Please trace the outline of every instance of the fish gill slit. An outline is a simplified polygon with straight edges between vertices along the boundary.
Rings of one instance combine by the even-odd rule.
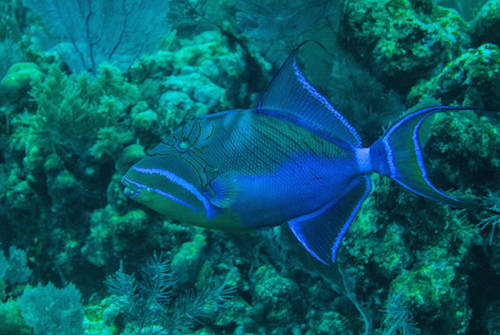
[[[179,157],[190,165],[191,165],[193,169],[196,173],[198,176],[201,185],[205,184],[203,180],[203,178],[200,172],[200,169],[203,169],[202,165],[193,158],[195,157],[191,157],[190,156],[191,160],[189,160],[181,156],[179,156]],[[192,161],[196,162],[198,165],[197,167]],[[205,176],[206,178],[206,175]]]
[[[201,150],[197,148],[194,149],[199,150],[200,150],[200,154],[199,155],[193,152],[191,157],[196,163],[200,165],[201,168],[206,169],[203,167],[207,166],[205,167],[215,170],[215,167],[206,160],[205,159],[201,157]],[[201,164],[202,162],[204,164]],[[201,160],[201,163],[200,162]]]
[[[196,122],[196,124],[198,127],[198,131],[196,136],[192,144],[194,147],[194,144],[198,142],[198,140],[200,137],[202,133],[202,128],[200,122],[198,122],[200,121]],[[191,132],[189,136],[191,136],[192,132]],[[192,128],[194,131],[194,126]]]
[[[210,132],[205,139],[206,140],[207,140],[214,134],[215,128],[214,124],[212,122]]]

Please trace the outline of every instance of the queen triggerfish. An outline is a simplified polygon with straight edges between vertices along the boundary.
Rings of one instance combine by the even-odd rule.
[[[407,189],[424,197],[458,207],[476,207],[476,204],[453,198],[436,189],[427,178],[419,138],[419,130],[425,119],[436,112],[469,109],[465,107],[438,106],[421,109],[400,119],[378,140],[369,147],[362,147],[359,134],[338,111],[306,79],[299,68],[296,57],[297,48],[287,59],[264,93],[255,109],[226,111],[206,116],[183,125],[150,151],[147,156],[132,166],[122,179],[126,195],[168,217],[182,222],[210,228],[230,230],[245,230],[287,224],[295,236],[313,257],[325,264],[334,263],[342,239],[371,189],[371,181],[368,174],[374,172],[390,177]]]

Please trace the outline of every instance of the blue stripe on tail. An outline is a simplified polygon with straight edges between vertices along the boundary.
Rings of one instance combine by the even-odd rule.
[[[420,128],[425,120],[431,115],[437,112],[460,110],[469,110],[473,108],[467,107],[436,106],[419,110],[404,117],[389,129],[387,133],[370,147],[370,153],[372,164],[374,170],[384,175],[389,176],[404,187],[413,192],[430,199],[442,202],[458,207],[477,207],[477,204],[460,200],[447,195],[443,193],[433,186],[427,177],[427,173],[424,165],[422,152],[418,137]]]

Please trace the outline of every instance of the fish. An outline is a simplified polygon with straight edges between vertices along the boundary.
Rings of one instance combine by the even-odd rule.
[[[286,224],[297,239],[312,256],[323,264],[330,265],[335,262],[342,240],[371,190],[370,174],[377,173],[389,177],[411,192],[432,200],[460,208],[477,208],[476,203],[455,198],[440,191],[429,181],[424,164],[419,132],[424,121],[435,113],[471,109],[470,107],[434,106],[420,109],[403,117],[392,125],[383,136],[365,148],[358,133],[347,120],[304,76],[297,62],[298,47],[290,54],[261,97],[256,108],[231,110],[211,114],[186,123],[175,130],[129,169],[122,178],[125,195],[174,220],[203,227],[231,231],[244,231]]]

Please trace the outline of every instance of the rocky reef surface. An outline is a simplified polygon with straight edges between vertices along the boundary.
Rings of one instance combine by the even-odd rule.
[[[170,4],[169,13],[163,13],[170,29],[159,38],[157,50],[142,54],[128,68],[104,61],[95,72],[72,69],[60,48],[68,48],[66,36],[49,36],[42,16],[25,1],[0,1],[0,184],[0,334],[466,334],[497,334],[500,330],[500,237],[494,233],[500,218],[449,207],[412,195],[390,180],[373,174],[374,188],[343,241],[335,267],[323,267],[304,252],[285,226],[242,234],[226,233],[182,225],[134,203],[122,193],[120,177],[149,149],[184,121],[226,109],[253,108],[286,54],[306,38],[324,44],[328,55],[305,54],[304,64],[320,65],[313,82],[361,133],[367,145],[381,135],[387,127],[416,106],[439,104],[474,106],[482,109],[438,115],[428,122],[424,152],[429,178],[449,195],[483,201],[500,209],[500,5],[494,0],[475,5],[465,1],[396,0],[309,1],[311,17],[305,18],[306,1],[291,1],[289,12],[264,11],[255,1],[181,1]],[[265,9],[279,8],[279,0],[264,1]],[[49,37],[55,40],[50,48],[40,41]]]

